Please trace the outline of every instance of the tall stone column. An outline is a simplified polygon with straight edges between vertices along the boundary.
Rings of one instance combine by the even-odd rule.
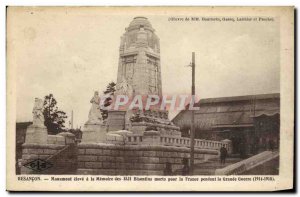
[[[119,60],[117,82],[115,96],[120,95],[124,95],[128,97],[129,101],[133,101],[132,97],[141,96],[144,102],[148,95],[162,96],[162,88],[160,56],[160,41],[155,32],[155,30],[147,18],[139,16],[134,18],[130,23],[121,37],[121,40],[119,50]],[[118,109],[109,111],[107,124],[109,131],[126,130],[133,130],[138,127],[147,127],[149,122],[154,127],[161,125],[159,128],[166,126],[164,129],[159,129],[158,134],[159,133],[168,133],[171,135],[178,133],[168,127],[172,124],[168,117],[164,117],[165,111],[161,111],[159,105],[151,106],[151,109],[147,109],[148,113],[145,109]],[[144,136],[151,143],[157,144],[157,136],[152,134],[156,132],[150,132],[148,136]],[[134,125],[133,122],[140,122],[143,126]],[[139,110],[139,118],[136,118],[138,113]],[[168,130],[166,132],[162,130]]]
[[[126,29],[125,33],[122,35],[121,40],[119,51],[119,60],[118,73],[117,84],[122,83],[125,79],[128,83],[133,89],[134,94],[148,95],[152,94],[161,96],[161,89],[160,48],[159,39],[155,32],[155,31],[148,19],[144,17],[135,17]]]

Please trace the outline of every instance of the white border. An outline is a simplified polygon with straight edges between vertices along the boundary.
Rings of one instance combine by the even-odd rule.
[[[1,196],[6,195],[8,197],[9,193],[5,191],[6,179],[5,177],[6,171],[5,167],[6,159],[5,141],[6,137],[6,50],[6,7],[7,5],[42,6],[80,6],[84,5],[88,6],[113,5],[127,5],[132,6],[137,5],[141,6],[148,5],[190,5],[207,6],[205,5],[214,6],[233,6],[231,5],[240,6],[282,6],[293,5],[299,8],[300,1],[294,0],[286,0],[282,1],[278,0],[267,1],[257,0],[247,1],[249,0],[238,1],[230,0],[226,1],[216,0],[203,0],[200,2],[189,0],[180,1],[176,0],[169,0],[165,1],[159,0],[129,0],[125,1],[107,0],[100,1],[96,0],[39,0],[2,0],[0,3],[1,7],[0,12],[1,19],[0,24],[1,24],[0,31],[0,41],[1,45],[0,50],[0,63],[1,61],[0,70],[0,130],[0,158],[1,156],[0,165],[1,175],[0,182],[0,186]],[[51,194],[57,196],[63,195],[55,193],[56,194]],[[296,115],[296,122],[300,121]],[[300,90],[298,85],[297,92]],[[298,25],[298,18],[297,16],[297,27]],[[296,55],[300,54],[298,50]],[[256,194],[252,194],[256,196],[261,196]],[[299,75],[299,68],[297,73]],[[297,165],[298,169],[299,169],[299,164]],[[296,43],[295,47],[298,45]],[[298,14],[299,16],[299,9]],[[297,128],[298,131],[298,125]]]

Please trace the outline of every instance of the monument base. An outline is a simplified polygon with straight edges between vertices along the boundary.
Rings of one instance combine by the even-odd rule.
[[[171,164],[171,168],[174,175],[180,175],[183,164],[183,160],[190,157],[190,149],[185,147],[160,146],[150,145],[130,145],[100,144],[78,144],[78,163],[77,174],[80,175],[160,175],[162,176],[167,163]],[[204,162],[206,157],[218,157],[218,150],[195,149],[194,155],[195,163],[199,163]]]
[[[118,110],[119,111],[113,110],[112,111],[108,111],[107,126],[108,124],[108,131],[114,131],[123,130],[125,129],[126,115],[126,111]]]
[[[98,124],[86,123],[84,126],[82,136],[82,141],[80,142],[87,143],[94,143],[105,142],[106,140],[106,134],[107,132],[106,125],[102,124]]]
[[[48,137],[47,128],[43,125],[39,126],[35,125],[29,125],[26,132],[26,136],[25,143],[28,144],[47,144],[47,135]]]

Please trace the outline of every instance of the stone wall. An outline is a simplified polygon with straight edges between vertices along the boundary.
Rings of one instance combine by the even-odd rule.
[[[167,162],[171,163],[173,172],[183,168],[182,162],[183,158],[189,158],[189,148],[181,147],[156,146],[130,145],[96,144],[78,144],[78,165],[77,174],[100,175],[163,175],[163,171]],[[214,150],[195,149],[195,163],[203,161],[210,157],[218,157],[218,151]]]
[[[51,144],[51,145],[29,144],[23,144],[22,147],[22,155],[21,170],[21,174],[38,174],[45,173],[48,171],[43,171],[33,170],[27,167],[24,167],[27,163],[32,162],[38,159],[45,160],[46,160],[57,153],[65,147],[65,145]]]
[[[47,144],[54,144],[61,145],[65,145],[65,138],[64,136],[56,135],[48,135],[47,138]]]

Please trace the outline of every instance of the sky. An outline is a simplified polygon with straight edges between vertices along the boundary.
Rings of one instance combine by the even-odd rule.
[[[32,110],[35,96],[41,98],[52,92],[58,103],[58,107],[70,116],[72,109],[74,112],[74,126],[82,127],[87,120],[90,107],[90,100],[95,90],[102,92],[110,81],[116,81],[118,64],[120,39],[126,28],[136,15],[136,13],[109,13],[95,9],[85,9],[81,11],[65,7],[60,9],[34,8],[21,9],[8,13],[8,61],[16,66],[17,121],[32,121]],[[168,16],[148,13],[144,16],[148,18],[160,40],[161,65],[163,94],[190,94],[191,88],[191,68],[186,66],[191,62],[192,51],[196,53],[196,94],[198,98],[206,98],[271,93],[278,93],[280,89],[279,75],[280,71],[280,56],[279,23],[276,19],[272,22],[191,22],[169,21]],[[172,111],[169,118],[173,117],[179,112]],[[201,12],[196,16],[201,18]]]

